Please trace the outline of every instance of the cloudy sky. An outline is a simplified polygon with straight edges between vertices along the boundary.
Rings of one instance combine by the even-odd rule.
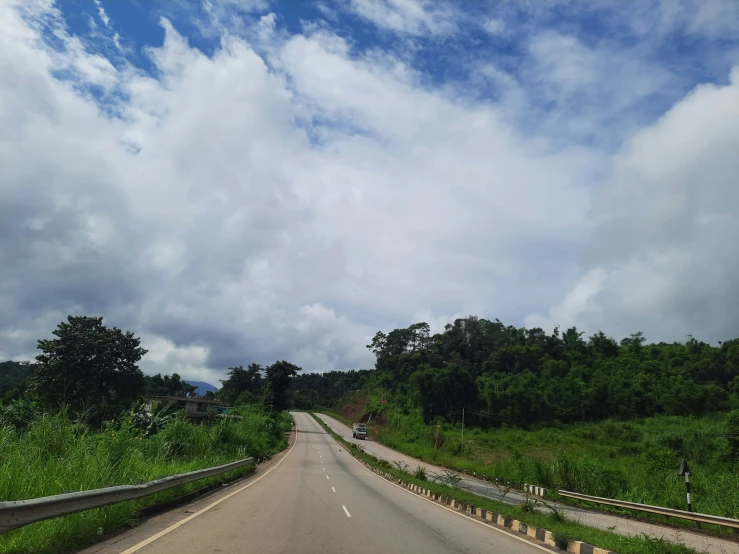
[[[37,342],[69,314],[102,315],[107,323],[137,332],[149,350],[141,368],[216,382],[227,366],[286,358],[312,372],[373,366],[366,344],[375,332],[427,320],[436,331],[456,317],[474,314],[518,326],[569,327],[621,337],[641,329],[649,341],[683,341],[688,334],[713,342],[739,336],[739,4],[734,0],[654,0],[437,2],[429,0],[0,0],[0,359],[31,359]]]

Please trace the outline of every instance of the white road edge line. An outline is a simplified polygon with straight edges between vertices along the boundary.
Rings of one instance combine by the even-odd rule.
[[[217,505],[243,491],[259,481],[265,477],[280,465],[291,453],[298,441],[298,435],[297,437],[298,427],[297,420],[295,420],[295,428],[296,434],[294,443],[286,455],[262,475],[244,486],[212,503],[204,508],[194,513],[165,529],[153,535],[147,539],[121,552],[121,554],[133,554],[158,539],[183,525],[198,516],[206,512]]]
[[[351,518],[352,517],[348,510],[347,510],[346,506],[342,505],[342,507],[347,516],[347,517]]]
[[[333,486],[331,487],[333,492],[334,492],[335,494],[336,490]]]
[[[404,488],[397,484],[387,480],[371,471],[358,460],[352,456],[347,452],[351,459],[357,463],[366,471],[380,480],[398,488],[403,491],[442,509],[449,511],[452,513],[507,536],[515,539],[540,550],[551,554],[552,550],[505,531],[487,523],[483,522],[452,509],[437,503],[422,496],[417,495],[411,491]],[[329,425],[329,427],[334,428]]]

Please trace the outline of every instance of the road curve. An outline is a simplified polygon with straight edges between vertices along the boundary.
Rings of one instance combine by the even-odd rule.
[[[139,529],[136,544],[118,542],[118,554],[175,554],[208,552],[251,553],[321,554],[339,552],[364,553],[472,553],[533,554],[551,550],[465,517],[413,494],[371,473],[347,453],[306,413],[294,413],[298,431],[293,447],[282,459],[258,480],[219,499],[217,504],[184,511],[178,519],[165,528],[152,529],[148,537]],[[96,548],[95,552],[111,552],[111,548]]]
[[[739,554],[739,544],[733,541],[691,532],[684,528],[678,529],[652,524],[646,521],[625,518],[610,514],[590,511],[569,505],[559,504],[560,509],[569,519],[580,522],[586,525],[626,535],[637,535],[646,534],[653,537],[663,538],[672,542],[681,543],[707,554]],[[412,469],[419,463],[427,468],[430,475],[438,474],[443,475],[443,469],[420,461],[374,441],[353,439],[351,428],[332,417],[324,414],[315,414],[321,419],[336,433],[346,440],[361,445],[368,453],[391,462],[396,461],[405,462]],[[512,491],[503,496],[498,488],[476,479],[467,478],[462,480],[460,486],[482,496],[516,505],[524,501],[524,495]]]

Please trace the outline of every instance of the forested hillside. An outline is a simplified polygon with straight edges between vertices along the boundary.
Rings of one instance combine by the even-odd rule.
[[[28,362],[6,361],[0,363],[0,399],[11,400],[19,396],[25,390],[27,380],[33,375],[36,365]]]
[[[294,378],[291,385],[290,402],[291,406],[298,409],[329,408],[350,393],[361,390],[370,377],[374,372],[370,370],[353,370],[344,372],[340,371],[334,371],[323,373],[313,373],[301,374]]]
[[[727,341],[716,347],[691,337],[685,342],[649,344],[640,331],[618,341],[600,332],[588,337],[575,328],[548,334],[541,329],[518,328],[475,317],[467,317],[447,325],[444,332],[431,336],[428,323],[419,323],[387,333],[378,332],[368,347],[376,356],[376,371],[364,376],[362,381],[408,409],[420,408],[426,421],[439,417],[454,421],[460,419],[464,408],[468,424],[488,425],[591,421],[612,417],[619,418],[645,417],[656,414],[677,415],[698,415],[734,408],[739,404],[739,339]],[[293,399],[303,407],[328,403],[335,395],[311,396],[316,387],[305,378],[318,379],[310,374],[294,381]],[[353,373],[332,372],[321,376],[321,390],[330,391]]]

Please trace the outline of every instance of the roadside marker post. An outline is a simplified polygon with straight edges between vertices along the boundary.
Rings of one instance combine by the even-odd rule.
[[[688,509],[689,512],[693,512],[692,505],[690,487],[690,477],[692,474],[688,465],[687,461],[683,459],[678,470],[678,475],[684,476],[686,485],[686,493]],[[696,521],[697,528],[701,529],[701,523]]]

